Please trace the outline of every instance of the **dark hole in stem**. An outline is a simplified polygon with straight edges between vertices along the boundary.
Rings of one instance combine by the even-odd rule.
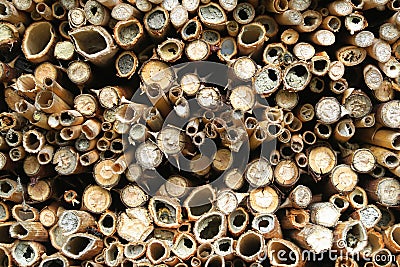
[[[0,4],[0,15],[7,15],[7,9],[6,5],[5,5],[1,3]]]
[[[10,192],[13,188],[8,182],[4,181],[2,181],[0,185],[1,192],[6,194]]]
[[[233,225],[237,227],[239,227],[243,226],[243,225],[246,220],[245,216],[241,214],[239,214],[235,216],[233,221]]]
[[[241,20],[247,20],[249,18],[249,14],[248,13],[245,9],[241,9],[240,11],[239,9],[238,15]]]
[[[59,259],[52,259],[48,261],[43,264],[43,267],[63,267],[64,265],[63,261]]]
[[[311,16],[308,16],[304,17],[304,25],[307,26],[311,26],[315,25],[316,21],[317,21],[317,17]]]
[[[105,215],[101,223],[102,223],[102,226],[106,228],[110,228],[114,226],[114,219],[113,217],[109,215]]]
[[[239,248],[241,254],[248,257],[254,255],[259,252],[261,247],[261,243],[260,239],[257,235],[253,234],[249,234],[245,236],[244,236],[241,241],[242,242],[240,247]]]
[[[215,215],[207,217],[208,222],[207,222],[205,227],[201,230],[199,234],[200,238],[205,239],[211,239],[213,238],[219,233],[221,224],[222,222],[221,217],[217,215]]]
[[[195,34],[196,32],[197,27],[195,22],[191,22],[186,26],[185,30],[185,34],[188,36]]]
[[[320,71],[324,71],[327,66],[327,61],[325,60],[316,60],[316,62],[315,60],[313,64],[315,69],[315,70]]]

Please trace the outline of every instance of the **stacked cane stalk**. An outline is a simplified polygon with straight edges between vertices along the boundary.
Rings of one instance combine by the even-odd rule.
[[[252,0],[243,2],[224,0],[214,2],[207,0],[97,0],[82,1],[0,0],[0,78],[3,97],[0,118],[0,266],[94,266],[208,266],[349,266],[400,266],[400,99],[400,5],[398,0]],[[209,84],[206,77],[217,69],[210,68],[205,75],[195,68],[178,77],[174,65],[192,61],[208,61],[222,63],[226,68],[224,84]],[[216,150],[209,155],[203,150],[210,141],[216,144]],[[244,168],[238,168],[234,159],[235,152]],[[202,113],[193,116],[193,103]]]

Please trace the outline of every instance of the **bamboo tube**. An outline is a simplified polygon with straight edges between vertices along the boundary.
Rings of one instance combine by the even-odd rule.
[[[214,189],[210,186],[204,185],[206,186],[202,186],[195,188],[197,189],[192,190],[185,200],[183,206],[187,209],[188,215],[189,220],[193,221],[197,220],[205,213],[209,211],[213,208],[213,204],[212,204],[216,197]]]
[[[236,246],[236,252],[240,258],[247,262],[252,262],[261,257],[265,251],[265,242],[262,236],[259,234],[253,231],[247,231],[247,232],[241,235],[238,240]],[[250,251],[249,249],[250,243],[252,248]]]
[[[37,85],[37,81],[33,75],[31,74],[24,74],[26,75],[22,75],[17,79],[16,83],[16,87],[19,92],[23,95],[27,97],[32,100],[34,100],[39,90],[39,88],[35,85]]]
[[[329,203],[330,202],[335,205],[335,206],[341,213],[347,210],[350,204],[349,203],[349,202],[345,196],[338,194],[334,194],[336,195],[332,195],[329,199]]]
[[[92,79],[92,72],[89,64],[83,61],[74,61],[69,64],[69,65],[67,69],[67,73],[68,77],[71,81],[79,86],[90,83]]]
[[[178,228],[182,219],[181,216],[181,208],[175,199],[161,196],[157,197],[150,198],[149,205],[149,211],[154,220],[155,224],[161,227],[174,228]]]
[[[58,218],[58,211],[60,211],[64,209],[58,205],[60,204],[53,202],[53,203],[48,206],[47,206],[41,210],[39,216],[39,220],[42,225],[46,227],[50,227],[54,226],[57,222]]]
[[[261,94],[265,96],[267,96],[275,92],[279,87],[282,81],[282,74],[280,69],[276,66],[268,64],[261,69],[254,75],[253,80],[253,87],[256,92],[256,93]],[[282,97],[287,98],[286,95],[282,95]]]
[[[293,243],[289,241],[282,239],[278,238],[274,238],[269,240],[266,246],[267,248],[267,254],[271,264],[275,266],[289,265],[298,266],[303,266],[305,260],[301,258],[301,252],[300,248]],[[281,255],[279,256],[278,254],[280,250]],[[283,258],[282,255],[288,255]],[[288,256],[291,255],[290,260]]]
[[[261,234],[262,234],[263,237],[267,239],[272,238],[282,238],[282,233],[280,225],[278,219],[275,215],[265,214],[259,214],[257,215],[256,215],[252,222],[252,228]]]
[[[61,230],[58,226],[59,225],[54,225],[49,231],[49,235],[52,246],[60,251],[62,246],[66,240],[67,237],[63,236]]]
[[[27,153],[37,153],[41,150],[42,150],[45,144],[45,136],[40,132],[36,130],[29,130],[23,134],[23,137],[22,144]]]
[[[275,181],[277,184],[283,187],[290,187],[294,185],[297,181],[299,178],[299,170],[294,161],[290,160],[281,160],[276,166],[274,171]]]
[[[197,242],[201,243],[212,242],[220,238],[226,234],[227,228],[227,223],[225,215],[221,213],[217,212],[210,212],[202,215],[194,224],[193,233]],[[204,230],[212,226],[210,225],[216,225],[218,230],[208,235]]]
[[[318,102],[315,107],[315,114],[318,119],[323,123],[327,124],[331,124],[336,122],[341,118],[342,114],[342,110],[340,104],[336,98],[332,97],[322,97]]]
[[[299,37],[299,33],[293,29],[288,29],[284,31],[283,31],[280,38],[283,43],[287,45],[295,45],[298,41]]]
[[[78,111],[74,110],[64,110],[60,112],[60,124],[65,127],[70,126],[79,126],[83,123],[84,119],[82,115]]]
[[[368,203],[367,194],[364,189],[361,188],[357,186],[348,196],[347,194],[347,198],[352,208],[357,209],[359,209],[365,207],[367,204]]]
[[[353,8],[352,7],[351,2],[349,2],[341,0],[337,0],[329,4],[328,7],[329,13],[336,16],[346,16],[350,14],[351,14]]]
[[[0,63],[0,80],[1,82],[6,83],[10,82],[17,77],[17,70],[9,65],[4,63]]]
[[[365,29],[368,25],[368,23],[364,16],[361,14],[356,12],[346,16],[344,22],[345,20],[345,26],[352,36],[355,32],[358,32]]]
[[[3,248],[10,252],[11,249],[14,244],[15,240],[14,238],[11,238],[9,231],[9,230],[11,226],[14,222],[3,222],[0,226],[0,228],[2,240],[0,244],[0,248]]]
[[[181,40],[171,38],[158,45],[157,49],[157,53],[162,60],[166,62],[174,62],[180,59],[183,53],[184,44]]]
[[[65,17],[67,13],[67,11],[61,3],[62,2],[56,2],[51,5],[52,12],[52,16],[55,18],[59,20],[63,20]]]
[[[152,222],[151,217],[148,212],[145,208],[132,208],[125,210],[127,211],[121,214],[117,224],[117,232],[119,236],[130,242],[144,241],[147,237],[153,230],[153,226]]]
[[[0,222],[3,222],[1,223],[8,221],[10,217],[10,212],[9,208],[5,202],[0,202]]]
[[[256,187],[260,187],[268,185],[272,182],[273,178],[273,171],[271,166],[265,158],[260,158],[254,160],[247,164],[246,169],[244,176],[251,186]]]
[[[400,101],[394,100],[387,102],[380,105],[379,105],[377,110],[376,117],[377,121],[383,125],[384,126],[392,128],[398,128],[398,124],[397,122],[394,118],[396,117],[398,108]]]
[[[198,10],[198,14],[199,18],[203,24],[209,28],[217,30],[221,30],[224,29],[226,21],[227,21],[227,17],[224,10],[218,4],[210,2],[209,4],[199,6]]]
[[[248,204],[252,211],[257,212],[265,212],[263,213],[273,212],[277,210],[280,205],[280,203],[278,195],[275,189],[271,188],[273,187],[266,186],[266,187],[257,188],[250,191],[250,194],[248,200]],[[266,200],[268,201],[262,201],[261,203],[260,199]]]
[[[367,173],[373,171],[376,165],[376,159],[373,153],[368,149],[358,149],[354,151],[353,151],[346,157],[344,157],[344,161],[348,164],[351,164],[352,169],[360,173]]]
[[[43,111],[47,113],[56,113],[61,111],[64,110],[70,109],[69,105],[61,98],[54,93],[50,91],[47,91],[43,90],[38,93],[36,97],[36,101],[35,103],[36,107]]]
[[[74,102],[74,95],[69,91],[64,88],[53,79],[49,77],[45,77],[47,78],[44,78],[44,85],[45,89],[51,91],[57,95],[65,101],[68,105],[72,105]]]
[[[46,241],[48,238],[48,233],[47,231],[40,222],[17,222],[12,225],[11,226],[9,231],[12,238],[16,238],[20,240],[31,241]]]
[[[285,215],[287,218],[286,220],[282,220],[281,225],[282,229],[297,229],[299,230],[303,228],[308,224],[309,224],[310,219],[310,215],[308,211],[301,209],[286,209],[285,211]]]
[[[124,256],[130,259],[135,260],[141,257],[145,254],[146,250],[147,243],[145,242],[131,242],[127,244],[126,244],[124,248]]]
[[[334,138],[338,141],[344,143],[342,142],[347,142],[355,133],[355,127],[352,121],[353,120],[348,119],[346,120],[342,120],[337,123],[334,130]]]
[[[123,3],[119,2],[118,4],[113,7],[112,6],[111,17],[119,21],[124,21],[136,18],[141,18],[142,16],[141,12],[138,9],[131,5],[127,3]]]
[[[364,226],[367,230],[373,228],[378,222],[381,218],[382,216],[380,210],[374,205],[368,205],[360,209],[355,211],[349,216],[355,220],[359,220]]]
[[[14,1],[16,0],[12,1],[13,4],[17,10],[28,12],[32,12],[35,8],[35,4],[32,0],[24,1]]]
[[[41,260],[41,256],[45,253],[45,247],[40,243],[32,241],[22,241],[18,240],[14,245],[11,251],[13,258],[19,266],[31,266],[37,263]]]
[[[361,47],[351,46],[345,46],[336,51],[336,55],[339,61],[343,63],[346,66],[354,66],[359,64],[365,59],[368,51]]]
[[[23,165],[23,169],[26,175],[30,176],[31,177],[47,177],[55,174],[54,170],[48,167],[50,167],[51,166],[40,165],[38,161],[36,156],[30,155],[24,159]]]
[[[46,4],[47,3],[42,2],[41,3],[37,3],[36,7],[36,11],[40,16],[46,20],[50,21],[53,20],[52,12],[51,7]]]
[[[328,202],[320,202],[318,203],[314,203],[309,206],[310,212],[310,220],[311,222],[322,226],[329,227],[335,227],[338,222],[340,215],[340,213],[338,209],[332,203]]]
[[[73,234],[81,232],[85,232],[88,227],[95,225],[95,221],[94,219],[88,212],[84,211],[65,210],[60,216],[58,221],[58,225],[63,233],[63,234],[67,236]]]
[[[251,23],[243,26],[240,31],[238,35],[238,43],[239,53],[242,55],[247,55],[251,54],[256,55],[260,52],[264,43],[267,39],[265,29],[260,23]]]
[[[202,26],[201,22],[199,21],[198,17],[196,17],[192,19],[187,21],[182,27],[180,31],[181,36],[183,40],[188,41],[193,41],[197,39],[198,39],[201,34],[203,29]],[[203,38],[205,42],[206,40],[207,42],[206,38]],[[217,38],[220,39],[220,38],[221,37]]]
[[[146,13],[143,19],[144,23],[144,25],[150,37],[155,40],[158,41],[164,38],[170,29],[170,21],[169,12],[163,8],[161,7],[158,7],[154,8],[150,11]]]
[[[299,25],[303,22],[303,18],[301,12],[300,14],[300,11],[289,9],[281,13],[280,13],[274,16],[275,19],[277,23],[278,23],[281,25],[288,25],[292,26]]]
[[[114,44],[112,37],[105,29],[99,26],[86,26],[71,30],[70,34],[72,42],[74,43],[77,53],[78,53],[87,59],[91,62],[96,65],[107,65],[116,53],[118,49]],[[90,44],[95,41],[98,43],[94,50],[90,45]]]
[[[32,207],[22,204],[17,204],[13,206],[11,211],[12,213],[13,218],[17,221],[25,221],[30,222],[37,221],[39,217],[39,213],[38,210]]]
[[[28,20],[28,19],[25,13],[18,11],[12,2],[5,1],[1,1],[0,3],[2,7],[3,11],[4,10],[0,16],[0,20],[9,22],[14,24],[20,22],[27,24]]]
[[[251,4],[247,3],[240,3],[234,8],[233,13],[233,19],[238,23],[244,25],[249,23],[252,22],[255,16],[255,12],[256,13],[254,8]]]
[[[375,59],[379,62],[383,63],[387,62],[390,58],[391,54],[391,50],[392,52],[390,45],[386,42],[380,39],[374,39],[372,45],[367,48],[368,55]]]
[[[187,260],[194,256],[196,254],[197,248],[196,241],[192,235],[191,234],[181,233],[176,238],[172,246],[171,251],[176,255],[177,255],[180,260]]]
[[[353,255],[360,252],[366,247],[367,243],[367,233],[365,227],[360,223],[362,222],[355,220],[350,221],[341,222],[335,227],[334,232],[334,239],[333,248]]]
[[[53,195],[53,188],[52,190],[53,183],[49,180],[39,180],[33,185],[31,184],[27,186],[27,189],[28,195],[33,201],[42,202],[46,201],[52,197]]]
[[[100,161],[94,166],[94,178],[97,183],[98,184],[103,187],[107,188],[111,188],[115,186],[119,181],[120,179],[120,175],[116,174],[112,171],[112,167],[114,163],[114,160],[108,159]]]
[[[330,249],[333,243],[333,234],[331,230],[322,226],[310,224],[307,224],[303,229],[291,232],[290,235],[297,244],[301,247],[315,253],[320,253],[326,251]],[[320,242],[315,242],[315,237],[322,241]]]
[[[306,86],[307,86],[311,79],[311,75],[309,67],[307,64],[301,62],[297,62],[288,66],[285,70],[283,74],[283,83],[286,89],[288,90],[299,91],[304,90]]]
[[[143,43],[145,37],[143,27],[139,21],[134,18],[128,20],[120,21],[115,25],[114,30],[114,37],[117,44],[126,50],[133,49],[133,48],[137,49],[137,47]]]
[[[265,6],[266,10],[267,10],[270,12],[277,13],[281,13],[287,10],[288,8],[288,1],[284,0],[282,1],[278,0],[274,0],[274,1],[267,2]]]
[[[352,89],[348,89],[348,83],[346,79],[342,78],[339,79],[335,81],[331,81],[329,85],[330,85],[330,89],[333,93],[337,94],[341,94],[345,92],[347,91],[345,90],[350,90]]]
[[[205,41],[201,40],[196,40],[187,44],[185,48],[185,53],[189,60],[193,61],[202,60],[206,60],[209,56],[211,52],[210,50],[210,46]]]
[[[69,41],[64,41],[62,42],[57,42],[54,49],[54,56],[56,59],[65,60],[71,60],[74,54],[74,49],[73,44]],[[53,9],[54,7],[54,5],[58,5],[59,3],[57,2],[53,4]]]
[[[3,262],[4,266],[5,267],[11,267],[12,265],[12,257],[10,252],[6,247],[0,246],[0,260]]]
[[[65,267],[70,266],[70,263],[68,259],[60,253],[56,253],[49,256],[45,256],[42,261],[41,261],[39,266],[42,267],[44,267],[51,264],[57,264],[61,266],[59,267]]]
[[[299,25],[295,26],[295,29],[299,32],[312,32],[314,31],[321,25],[322,21],[322,17],[321,13],[318,12],[313,10],[308,10],[302,13],[302,23]]]
[[[263,59],[264,63],[269,64],[275,65],[279,63],[283,63],[282,60],[283,56],[284,58],[285,51],[287,51],[287,50],[283,45],[282,43],[269,43],[265,48],[263,54]]]
[[[59,174],[64,175],[69,175],[79,173],[84,171],[84,168],[80,165],[79,160],[79,154],[71,147],[66,146],[68,147],[62,147],[57,150],[54,155],[53,160],[53,164],[56,164],[55,169]]]
[[[121,263],[123,259],[123,245],[118,241],[112,243],[106,248],[105,249],[103,253],[104,255],[104,260],[108,267],[109,266],[119,266]]]
[[[228,61],[237,54],[237,44],[233,38],[231,37],[226,37],[222,39],[221,40],[220,48],[222,49],[218,50],[217,55],[221,61]]]
[[[229,36],[234,37],[236,37],[238,35],[239,31],[239,24],[235,21],[228,21],[226,25],[226,26]]]
[[[399,229],[399,224],[395,224],[387,229],[383,232],[384,241],[387,248],[393,253],[398,253],[400,250],[400,244],[398,238],[398,234],[400,227]]]
[[[108,209],[111,204],[111,196],[109,191],[99,186],[95,185],[91,185],[86,188],[83,193],[82,198],[82,204],[86,210],[88,210],[93,213],[97,213],[95,214],[101,213]]]
[[[74,8],[69,10],[68,13],[68,21],[71,28],[76,28],[85,26],[87,19],[86,21],[85,11],[81,8],[76,7]]]
[[[62,248],[62,253],[68,257],[75,259],[83,260],[85,259],[89,259],[98,254],[103,248],[103,244],[102,240],[92,235],[84,233],[76,233],[68,236]]]
[[[366,84],[371,90],[375,90],[378,89],[381,85],[383,81],[383,78],[381,73],[378,68],[373,65],[369,64],[370,65],[365,66],[363,72],[364,76],[364,80]]]
[[[45,61],[49,59],[50,52],[55,44],[56,40],[56,35],[54,31],[53,26],[48,22],[37,22],[30,25],[26,30],[22,43],[22,50],[26,58],[31,61],[35,63],[39,63]]]
[[[146,194],[140,187],[132,185],[127,185],[121,190],[120,195],[121,201],[128,207],[132,208],[141,206],[148,200],[148,196]]]
[[[220,45],[221,41],[221,36],[219,32],[215,30],[207,29],[206,29],[202,31],[201,39],[205,41],[211,46],[215,46]],[[230,30],[230,29],[227,28],[228,34]],[[201,27],[201,23],[199,23],[200,28]],[[237,28],[237,34],[238,32],[239,28],[238,30]],[[235,30],[236,32],[236,29],[232,29]],[[185,38],[183,37],[182,37],[183,39]],[[196,35],[196,30],[195,33]],[[229,23],[228,21],[227,23]],[[228,24],[227,25],[228,27]]]
[[[309,168],[314,172],[317,174],[326,174],[332,171],[332,170],[336,165],[336,155],[332,149],[330,147],[326,146],[313,146],[308,152],[308,156]]]
[[[214,256],[214,246],[212,246],[212,244],[208,242],[204,243],[199,245],[196,253],[197,257],[195,258],[200,261],[199,266],[200,264],[206,262],[213,254]]]
[[[92,150],[88,152],[81,155],[79,159],[81,165],[84,166],[89,166],[95,163],[99,158],[100,157],[98,151],[94,150]]]
[[[399,161],[399,157],[394,153],[387,149],[375,146],[367,146],[367,147],[372,153],[375,156],[377,163],[387,168],[392,169],[396,168],[400,163]]]
[[[11,179],[6,178],[0,180],[0,195],[4,201],[5,200],[6,200],[18,203],[21,203],[23,199],[23,193],[19,187],[16,181],[11,180]]]
[[[369,181],[369,183],[365,189],[370,199],[375,201],[379,201],[382,205],[387,206],[394,206],[398,205],[397,193],[397,189],[400,185],[398,181],[396,179],[392,178],[387,178],[383,177],[375,180]],[[384,190],[386,190],[386,194],[383,194]]]
[[[12,129],[9,129],[6,134],[5,137],[5,142],[8,146],[12,147],[16,147],[22,145],[23,140],[23,136],[24,134],[20,131],[16,131]]]
[[[94,25],[99,26],[105,26],[108,24],[110,17],[110,12],[107,8],[97,1],[90,0],[85,3],[84,9],[85,15],[85,16],[88,22]]]

